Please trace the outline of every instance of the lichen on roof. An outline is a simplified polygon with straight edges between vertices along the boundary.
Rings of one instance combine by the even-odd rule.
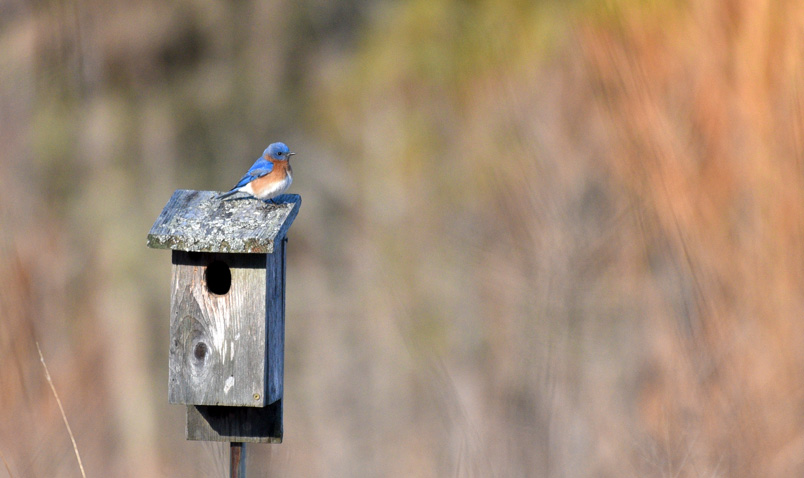
[[[172,196],[152,227],[147,238],[147,246],[154,248],[207,252],[247,253],[272,253],[274,241],[284,238],[300,207],[301,199],[299,195],[288,194],[277,197],[274,203],[246,197],[236,197],[223,200],[217,198],[219,192],[211,191],[177,190]]]

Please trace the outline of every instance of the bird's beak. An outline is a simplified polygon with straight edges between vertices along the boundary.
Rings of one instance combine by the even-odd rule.
[[[287,155],[288,159],[292,156],[297,154],[293,152],[288,152]]]

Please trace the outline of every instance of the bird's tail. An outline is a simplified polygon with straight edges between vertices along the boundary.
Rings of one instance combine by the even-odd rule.
[[[239,192],[236,188],[225,193],[219,194],[221,195],[216,196],[216,199],[224,199],[229,197]]]

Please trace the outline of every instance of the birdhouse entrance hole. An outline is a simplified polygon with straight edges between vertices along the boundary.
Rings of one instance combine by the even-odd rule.
[[[220,295],[224,295],[228,293],[231,287],[232,278],[229,266],[224,261],[215,260],[208,265],[205,272],[205,279],[208,291],[213,294]]]

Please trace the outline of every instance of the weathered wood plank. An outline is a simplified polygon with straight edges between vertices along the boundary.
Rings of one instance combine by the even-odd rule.
[[[276,243],[274,254],[267,254],[266,267],[266,329],[267,335],[266,339],[267,347],[267,402],[271,403],[282,398],[283,390],[285,307],[285,281],[286,247],[287,239],[285,238]]]
[[[232,254],[173,251],[173,280],[171,307],[169,371],[169,403],[261,407],[267,405],[266,368],[266,254]],[[227,269],[230,276],[229,292],[217,294],[208,290],[224,287]]]
[[[147,246],[154,248],[204,252],[257,253],[273,253],[275,241],[284,237],[297,214],[301,203],[300,195],[286,194],[274,199],[276,204],[251,198],[233,198],[225,200],[217,199],[219,192],[211,191],[176,190],[152,227],[147,237]]]
[[[187,406],[187,420],[186,439],[191,440],[224,441],[235,442],[281,443],[283,438],[283,412],[282,399],[275,402],[263,408],[245,407]]]

